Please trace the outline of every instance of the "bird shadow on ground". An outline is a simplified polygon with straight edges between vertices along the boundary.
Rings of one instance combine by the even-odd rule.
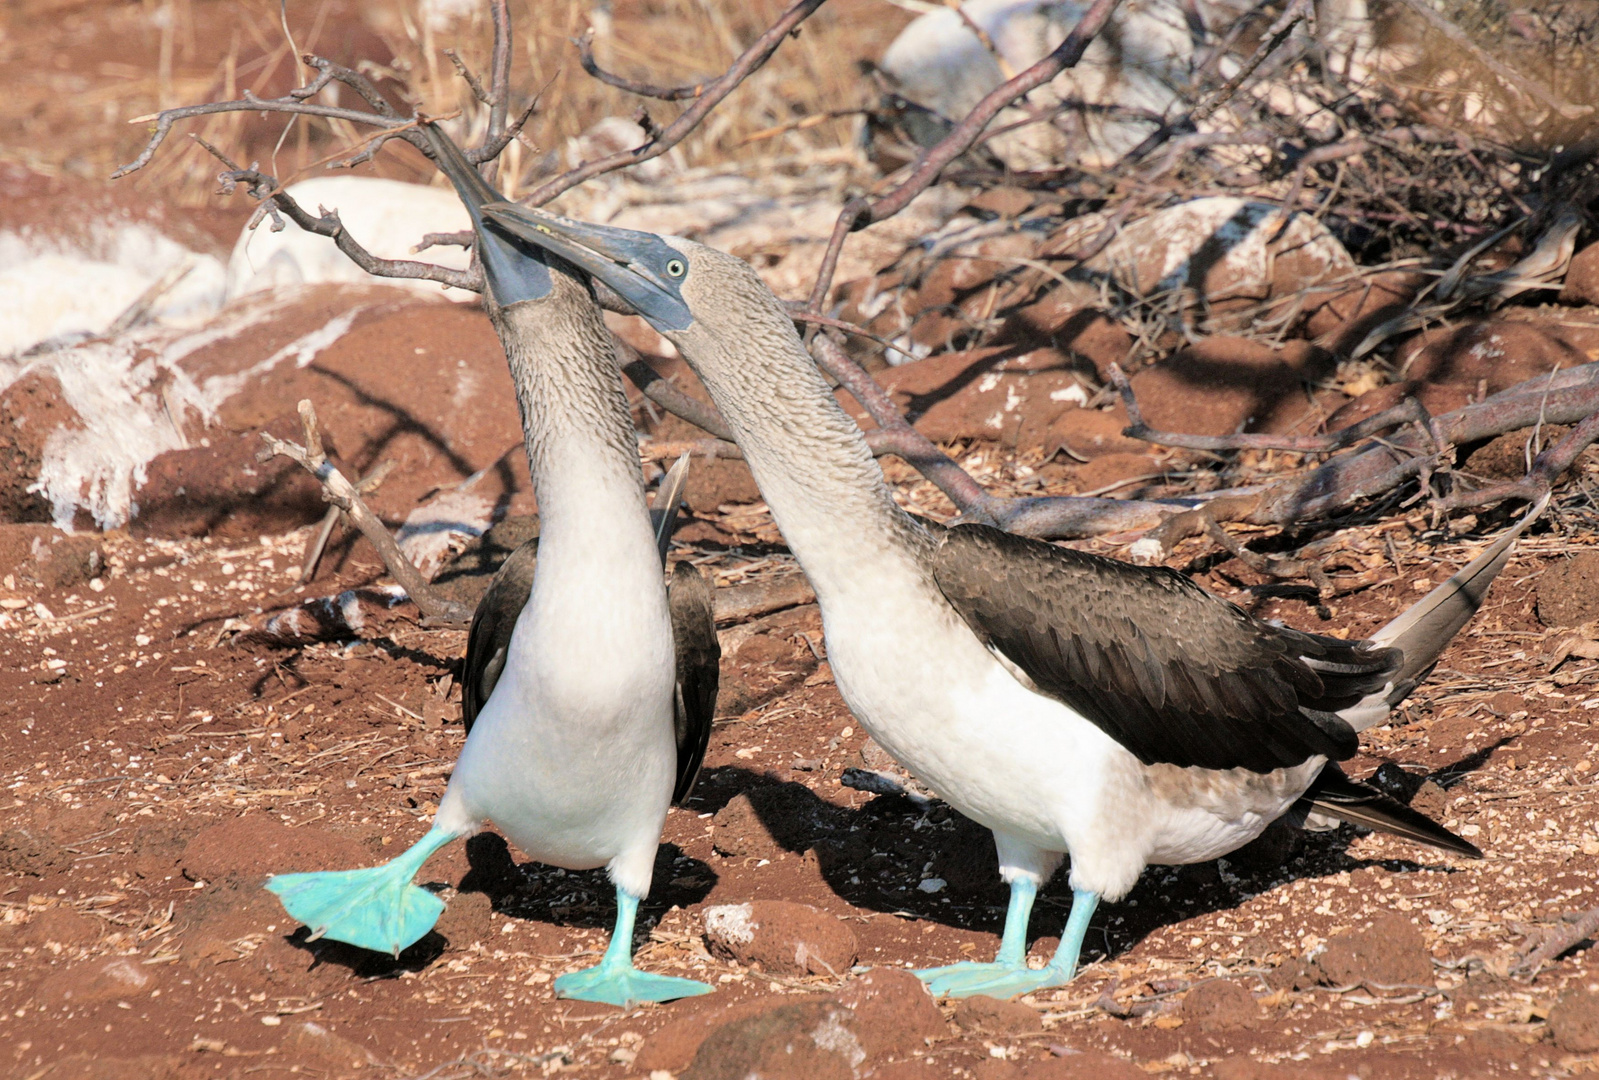
[[[363,979],[396,978],[407,972],[420,972],[438,960],[446,952],[447,940],[436,931],[430,931],[421,939],[395,956],[328,939],[310,940],[310,928],[302,926],[286,937],[289,944],[310,954],[312,960],[310,970],[326,965],[345,968],[353,976]]]
[[[826,802],[802,784],[738,768],[709,769],[701,778],[696,809],[720,811],[740,795],[747,798],[761,827],[782,850],[814,854],[816,867],[830,889],[853,907],[934,921],[943,925],[999,935],[1009,892],[1000,879],[991,832],[939,801],[924,806],[902,795],[880,795],[853,809]],[[1117,956],[1160,929],[1208,913],[1230,909],[1259,894],[1289,883],[1378,865],[1394,873],[1453,872],[1447,863],[1419,847],[1415,859],[1361,859],[1346,851],[1358,832],[1350,825],[1321,833],[1305,832],[1278,821],[1257,840],[1221,860],[1184,866],[1148,868],[1126,899],[1100,907],[1084,952],[1084,962]],[[1057,938],[1071,904],[1067,862],[1040,893],[1030,928],[1031,944]]]

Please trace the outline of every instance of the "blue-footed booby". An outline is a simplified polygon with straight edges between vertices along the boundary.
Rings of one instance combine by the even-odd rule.
[[[605,867],[616,889],[618,912],[609,946],[597,966],[555,979],[557,995],[621,1006],[709,993],[705,983],[637,971],[630,958],[637,905],[647,893],[668,804],[686,797],[703,759],[714,705],[718,658],[709,586],[691,565],[678,564],[669,601],[661,567],[687,461],[661,487],[658,535],[646,511],[637,445],[610,336],[587,283],[567,267],[484,227],[480,207],[501,200],[442,131],[425,124],[438,163],[471,213],[486,284],[484,300],[512,370],[541,522],[535,574],[531,547],[517,552],[496,577],[472,621],[462,683],[468,736],[429,833],[390,863],[364,870],[276,875],[266,885],[314,935],[396,954],[430,930],[445,905],[411,880],[433,851],[492,822],[532,859],[570,869]]]
[[[960,812],[991,829],[1011,895],[999,954],[993,963],[962,963],[920,972],[937,995],[1010,997],[1070,981],[1096,904],[1125,896],[1147,865],[1205,862],[1238,849],[1305,797],[1318,810],[1474,856],[1476,849],[1411,809],[1346,779],[1331,763],[1355,754],[1358,732],[1384,721],[1475,611],[1527,520],[1367,641],[1345,641],[1261,621],[1168,568],[1137,566],[972,524],[944,527],[910,516],[895,503],[858,427],[839,406],[779,302],[743,260],[690,241],[594,225],[504,203],[483,211],[494,227],[546,248],[608,285],[675,344],[702,381],[733,433],[777,523],[816,591],[833,674],[845,702],[876,741]],[[1026,964],[1027,924],[1036,893],[1069,852],[1073,904],[1056,953],[1040,970]]]

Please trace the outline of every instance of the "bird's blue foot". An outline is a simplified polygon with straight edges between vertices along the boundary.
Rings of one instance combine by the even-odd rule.
[[[1073,906],[1057,952],[1049,964],[1037,970],[1027,967],[1025,956],[1026,928],[1036,890],[1031,881],[1017,880],[1013,885],[1002,944],[995,963],[966,962],[915,971],[934,996],[962,998],[978,995],[1006,999],[1069,983],[1074,977],[1083,939],[1098,901],[1098,894],[1074,889]]]
[[[376,867],[346,871],[281,874],[272,876],[264,887],[278,896],[288,914],[312,929],[311,940],[326,938],[397,956],[431,929],[446,905],[437,896],[410,883],[430,855],[455,837],[444,831],[434,828],[418,843],[388,863]]]
[[[618,913],[611,940],[600,963],[594,967],[560,976],[553,982],[557,997],[609,1004],[625,1009],[642,1002],[662,1002],[711,993],[712,986],[689,979],[651,974],[634,969],[631,958],[632,941],[638,898],[617,889]]]
[[[642,1002],[663,1002],[710,993],[713,987],[695,980],[654,974],[636,970],[629,961],[619,964],[602,964],[558,977],[553,984],[557,997],[609,1004],[625,1009]]]

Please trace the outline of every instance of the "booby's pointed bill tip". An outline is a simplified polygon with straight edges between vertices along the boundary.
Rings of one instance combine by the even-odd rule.
[[[686,330],[694,318],[681,294],[680,285],[689,272],[685,256],[660,237],[652,233],[578,221],[514,203],[498,202],[484,205],[482,213],[492,226],[519,240],[545,249],[608,285],[660,332]]]

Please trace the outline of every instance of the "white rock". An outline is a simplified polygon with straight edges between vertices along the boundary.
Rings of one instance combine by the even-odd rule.
[[[96,340],[27,357],[0,360],[0,394],[22,376],[35,373],[56,378],[63,398],[82,423],[61,425],[46,439],[35,489],[51,503],[54,522],[69,529],[79,508],[87,510],[102,529],[124,526],[137,512],[132,493],[144,482],[146,466],[160,453],[186,447],[185,419],[192,411],[203,424],[216,421],[218,406],[270,369],[285,362],[304,367],[349,329],[365,305],[350,307],[315,330],[242,370],[194,378],[181,362],[205,346],[237,339],[274,318],[295,295],[279,292],[230,306],[207,323],[192,330],[149,325],[112,340]]]
[[[467,212],[451,189],[364,176],[347,175],[319,177],[291,185],[286,191],[310,214],[324,208],[337,211],[348,233],[373,255],[387,259],[414,259],[463,270],[469,262],[468,249],[451,246],[431,248],[418,255],[412,251],[426,233],[463,232],[471,227]],[[439,295],[442,287],[436,282],[374,277],[357,267],[329,238],[304,232],[285,217],[286,228],[272,233],[269,219],[241,234],[228,261],[226,294],[229,299],[259,291],[288,286],[329,282],[382,283]],[[457,289],[442,290],[452,300],[472,300],[477,294]]]
[[[223,300],[224,269],[220,258],[196,251],[149,223],[114,211],[70,231],[54,231],[28,226],[0,231],[0,322],[0,357],[21,353],[42,342],[101,334],[147,290],[171,271],[187,266],[187,273],[153,303],[148,317],[157,323],[189,326],[212,315]]]
[[[714,940],[741,945],[749,943],[760,925],[752,921],[754,908],[749,904],[716,905],[706,909],[702,917],[707,936]]]

